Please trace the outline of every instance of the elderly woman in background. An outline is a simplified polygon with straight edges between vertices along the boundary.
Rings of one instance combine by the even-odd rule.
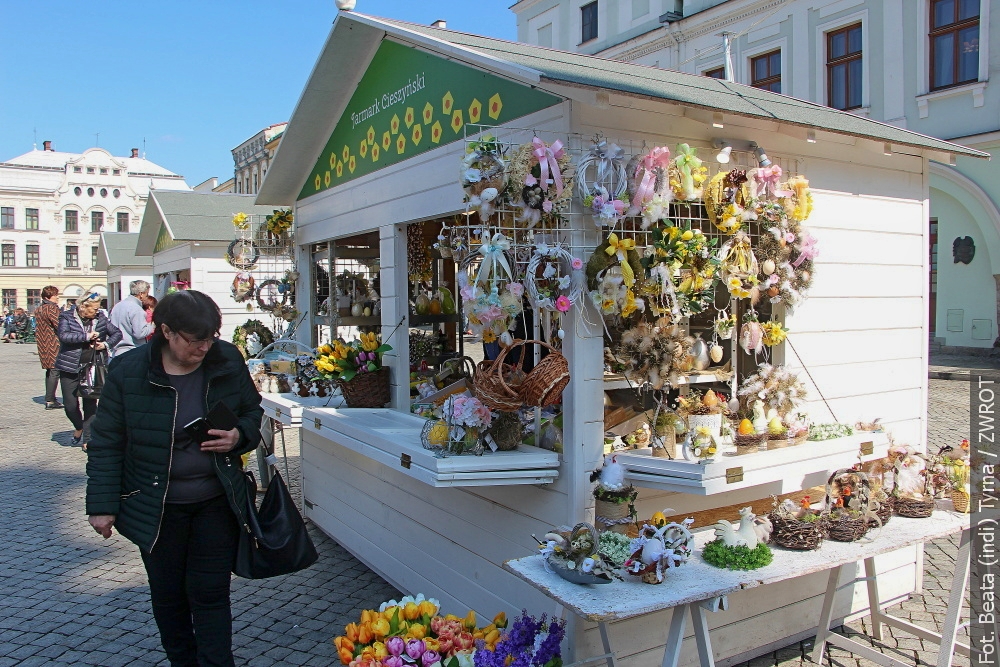
[[[82,396],[79,390],[93,364],[107,364],[108,349],[120,342],[122,335],[100,310],[101,298],[97,293],[93,293],[78,302],[75,308],[60,312],[57,334],[60,342],[60,349],[56,359],[55,367],[60,373],[60,381],[65,411],[74,428],[72,445],[81,445],[86,452],[89,439],[89,425],[97,409],[99,390]],[[84,408],[81,414],[81,399]]]
[[[55,367],[56,360],[60,347],[57,331],[61,310],[57,301],[59,291],[57,287],[50,285],[41,289],[42,303],[34,310],[36,341],[38,356],[45,373],[45,406],[46,410],[63,409],[64,405],[56,399],[56,391],[58,387],[60,378],[59,372]]]

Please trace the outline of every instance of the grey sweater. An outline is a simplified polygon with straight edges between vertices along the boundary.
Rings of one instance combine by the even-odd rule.
[[[116,357],[132,349],[145,343],[147,336],[153,333],[154,325],[146,321],[145,311],[138,297],[129,295],[113,307],[110,317],[110,322],[116,326],[122,333],[122,340],[112,351],[112,357]]]

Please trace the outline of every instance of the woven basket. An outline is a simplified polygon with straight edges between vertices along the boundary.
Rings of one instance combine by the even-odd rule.
[[[676,450],[676,432],[672,427],[667,429],[665,434],[661,436],[653,435],[654,445],[657,440],[664,445],[661,447],[651,446],[651,456],[661,458],[672,458]]]
[[[935,501],[932,499],[918,499],[896,496],[894,499],[894,511],[897,516],[908,518],[927,518],[931,516],[935,506]]]
[[[846,509],[838,515],[834,516],[833,485],[838,476],[852,474],[860,481],[860,487],[855,492],[864,505],[867,501],[869,507],[873,501],[876,505],[873,511],[877,512],[878,504],[873,497],[871,482],[867,474],[863,472],[850,469],[841,469],[833,472],[827,481],[822,513],[828,539],[843,542],[853,542],[862,538],[872,526],[867,517],[862,514],[856,517],[847,515]]]
[[[357,375],[348,382],[337,381],[348,408],[376,408],[383,407],[391,401],[389,368],[382,367],[377,370]]]
[[[520,395],[526,405],[534,407],[544,407],[555,403],[560,400],[563,390],[571,379],[567,358],[549,344],[539,340],[515,340],[513,344],[506,348],[505,352],[512,350],[517,347],[524,347],[521,356],[522,360],[531,350],[528,345],[537,344],[548,348],[549,353],[541,359],[527,374],[519,388]],[[498,359],[503,357],[505,353],[501,353]]]
[[[843,517],[835,519],[828,516],[824,521],[826,527],[827,537],[832,540],[842,542],[853,542],[862,538],[871,527],[868,522],[863,518]]]
[[[507,412],[515,412],[521,408],[523,401],[519,389],[525,378],[525,374],[520,367],[504,363],[509,348],[503,348],[495,360],[483,360],[477,365],[473,380],[473,385],[476,397],[492,410]]]
[[[772,524],[771,543],[793,550],[813,550],[819,548],[823,541],[825,535],[823,521],[807,522],[792,518],[784,518],[773,512],[768,515]]]
[[[734,443],[736,447],[736,451],[737,455],[744,455],[759,452],[761,449],[761,445],[765,442],[765,438],[764,434],[752,433],[754,434],[737,434],[734,438]]]
[[[809,433],[808,429],[800,431],[796,436],[789,438],[789,446],[795,446],[800,445],[806,442],[808,438]]]
[[[892,517],[894,509],[894,498],[891,495],[881,502],[880,507],[875,513],[881,522],[881,526],[885,526]],[[869,519],[869,523],[873,528],[877,525],[873,519]]]
[[[955,510],[960,513],[969,513],[970,509],[970,495],[963,490],[952,489],[951,497]]]
[[[628,527],[629,523],[618,523],[608,524],[600,520],[603,518],[612,521],[617,521],[629,517],[629,502],[616,503],[600,500],[595,500],[595,510],[596,522],[602,529],[622,534],[627,534]]]

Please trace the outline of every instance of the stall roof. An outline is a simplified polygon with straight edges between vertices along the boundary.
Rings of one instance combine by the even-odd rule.
[[[136,248],[140,233],[110,232],[103,232],[100,237],[98,259],[96,269],[100,271],[106,271],[111,267],[127,266],[132,267],[152,267],[152,256],[136,256]]]
[[[212,193],[152,190],[140,226],[139,237],[135,251],[137,255],[152,256],[156,250],[157,242],[164,230],[171,242],[177,243],[195,241],[232,241],[235,237],[232,219],[235,214],[242,212],[250,216],[259,215],[269,215],[274,211],[273,207],[254,205],[254,195],[226,193]]]
[[[295,109],[278,150],[257,196],[257,202],[286,205],[294,201],[319,154],[315,137],[330,135],[380,42],[386,38],[417,46],[430,52],[558,94],[554,87],[567,85],[596,90],[603,90],[771,121],[934,151],[989,159],[989,154],[815,103],[719,79],[552,49],[360,14],[340,12]]]

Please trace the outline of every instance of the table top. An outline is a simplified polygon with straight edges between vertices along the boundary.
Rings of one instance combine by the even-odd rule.
[[[871,530],[863,541],[848,543],[826,540],[819,549],[811,551],[795,551],[772,545],[774,559],[770,565],[752,571],[731,571],[709,565],[702,558],[702,547],[714,538],[714,531],[710,528],[695,533],[695,552],[686,564],[665,572],[665,581],[656,585],[642,583],[637,576],[625,575],[625,581],[596,585],[573,584],[545,570],[542,556],[536,555],[505,561],[504,568],[533,586],[582,618],[597,622],[615,621],[728,594],[826,570],[959,532],[970,527],[969,515],[954,513],[949,502],[943,502],[950,509],[938,509],[927,519],[911,519],[893,516],[884,528]]]

